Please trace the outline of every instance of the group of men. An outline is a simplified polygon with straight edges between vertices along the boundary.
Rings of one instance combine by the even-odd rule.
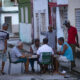
[[[41,63],[42,59],[41,57],[42,57],[41,53],[44,52],[50,52],[52,56],[53,60],[54,70],[56,72],[58,72],[58,66],[59,68],[58,63],[60,61],[69,61],[67,60],[71,61],[72,65],[71,63],[72,67],[71,65],[72,68],[75,67],[75,56],[76,58],[75,51],[75,47],[77,46],[79,47],[78,41],[78,37],[76,28],[71,26],[69,21],[65,21],[64,25],[68,28],[68,42],[65,42],[64,38],[62,37],[58,38],[58,41],[59,45],[63,46],[61,47],[61,51],[58,52],[56,51],[57,47],[56,48],[57,43],[56,45],[57,41],[56,30],[53,30],[53,27],[49,26],[48,29],[49,31],[47,33],[43,33],[41,34],[46,35],[46,38],[43,39],[43,43],[41,46],[40,41],[39,39],[35,39],[34,44],[31,45],[30,49],[30,53],[36,55],[38,55],[38,60],[40,64],[42,74],[43,73],[47,72],[46,71],[46,65],[42,65]],[[27,58],[26,56],[23,52],[22,54],[20,50],[23,48],[23,43],[20,41],[19,41],[16,46],[12,49],[10,53],[11,57],[11,60],[14,62],[24,62],[25,68],[25,72],[28,72],[29,61],[31,65],[31,67],[33,72],[35,71],[34,67],[34,63],[35,59],[29,60],[28,56]],[[8,38],[9,40],[9,34],[5,31],[4,30],[7,30],[8,26],[9,25],[4,24],[6,25],[3,25],[3,30],[1,30],[0,33],[0,52],[2,55],[2,68],[1,73],[4,74],[4,67],[6,59],[7,43]],[[54,55],[56,54],[60,56],[59,57],[55,59]]]

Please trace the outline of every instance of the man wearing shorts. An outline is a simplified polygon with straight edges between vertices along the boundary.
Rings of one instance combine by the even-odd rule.
[[[64,25],[68,28],[68,44],[72,47],[73,53],[74,61],[72,61],[71,65],[72,69],[74,67],[76,67],[75,60],[76,56],[76,52],[75,49],[76,51],[76,46],[79,47],[79,44],[77,31],[76,27],[71,26],[70,22],[69,21],[65,21]]]
[[[25,71],[27,74],[28,71],[29,61],[28,57],[27,59],[25,54],[21,52],[21,50],[23,47],[23,43],[19,41],[17,44],[17,46],[13,47],[10,53],[11,58],[12,62],[19,63],[19,62],[23,62],[25,67]]]
[[[7,58],[6,57],[7,45],[7,41],[9,38],[9,33],[5,31],[8,29],[8,24],[4,23],[2,27],[2,30],[0,30],[0,55],[2,59],[2,63],[1,74],[5,75],[3,74],[5,74],[4,71],[5,62]]]

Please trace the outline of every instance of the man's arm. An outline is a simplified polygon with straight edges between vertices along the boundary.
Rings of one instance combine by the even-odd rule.
[[[4,47],[5,45],[4,52],[5,54],[7,50],[7,38],[4,43],[5,43]]]
[[[38,48],[37,53],[38,59],[40,56],[40,50]]]
[[[30,48],[30,53],[32,53],[33,55],[33,50],[31,46]]]
[[[59,55],[63,55],[68,47],[66,46],[68,45],[64,45],[63,47],[63,51],[58,53]]]
[[[76,36],[77,46],[79,47],[78,37],[78,33]]]
[[[9,38],[9,34],[8,32],[6,38],[4,42],[5,45],[3,46],[5,46],[4,53],[7,51],[7,41]]]
[[[55,36],[55,48],[57,51],[57,36]]]

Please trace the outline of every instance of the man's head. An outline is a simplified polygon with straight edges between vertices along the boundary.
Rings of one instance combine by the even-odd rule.
[[[64,25],[68,28],[70,28],[70,21],[65,21],[63,25]]]
[[[46,38],[43,39],[43,44],[48,44],[48,39]]]
[[[53,31],[53,27],[50,25],[48,28],[49,32],[52,32]]]
[[[8,28],[8,24],[6,23],[4,23],[2,27],[3,30],[7,30]]]
[[[60,46],[61,45],[64,43],[64,39],[65,38],[62,37],[58,38],[58,42]]]
[[[39,39],[35,39],[35,45],[38,46],[40,45],[40,40]]]
[[[17,44],[17,46],[20,50],[21,49],[23,48],[23,44],[20,40]]]

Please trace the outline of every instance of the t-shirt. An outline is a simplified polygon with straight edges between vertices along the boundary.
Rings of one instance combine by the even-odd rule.
[[[20,56],[21,58],[22,54],[18,48],[16,47],[14,47],[11,51],[10,53],[12,62],[14,62],[18,60],[19,58]]]
[[[56,41],[55,40],[56,34],[56,30],[53,30],[53,32],[49,32],[49,30],[46,35],[46,38],[48,38],[48,45],[53,48],[55,49],[55,45]]]
[[[5,46],[5,40],[9,39],[9,33],[5,31],[1,30],[0,31],[0,50],[4,50]]]
[[[36,47],[34,43],[31,47],[33,51],[33,54],[36,54],[38,49]]]
[[[71,44],[76,44],[76,40],[77,30],[76,28],[71,26],[68,30],[68,43]]]
[[[65,41],[61,48],[61,51],[63,51],[64,45],[68,45],[66,46],[68,47],[63,55],[64,56],[68,59],[68,60],[73,61],[73,52],[71,46],[66,42]]]
[[[54,53],[51,47],[46,44],[42,45],[37,51],[37,54],[40,55],[39,61],[41,62],[42,60],[42,53],[45,52],[50,52],[51,54],[55,54]]]

